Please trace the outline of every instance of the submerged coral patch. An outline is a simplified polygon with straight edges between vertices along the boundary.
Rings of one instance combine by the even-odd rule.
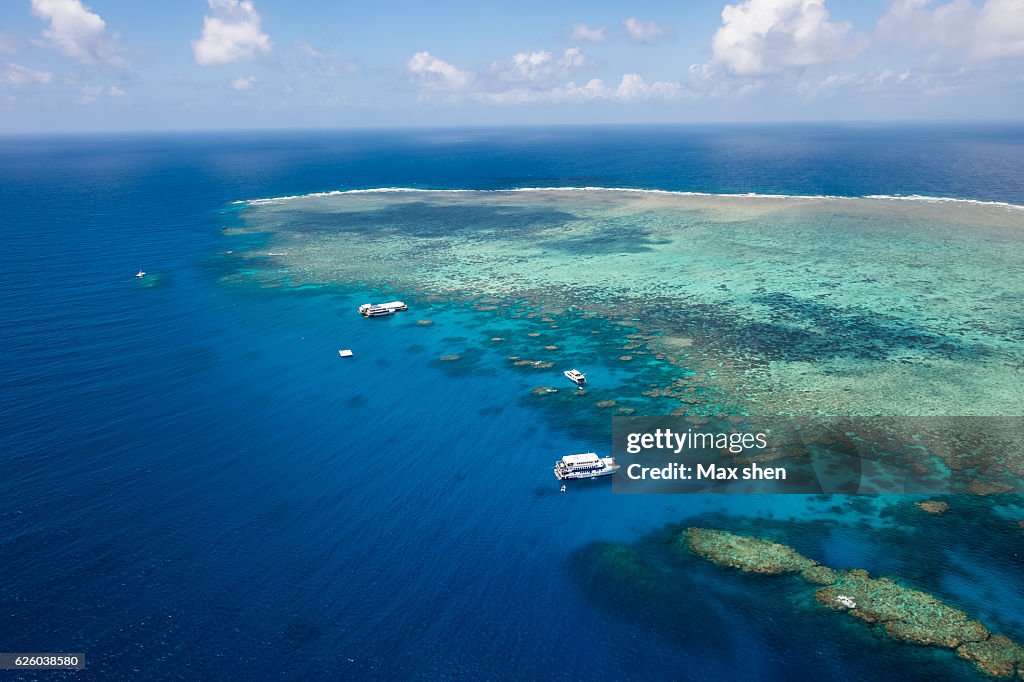
[[[963,611],[949,605],[929,594],[903,585],[889,578],[873,578],[864,570],[835,571],[803,556],[790,547],[765,539],[696,527],[685,530],[683,540],[694,554],[722,566],[760,574],[797,573],[810,583],[823,586],[814,592],[815,599],[827,608],[847,613],[865,622],[879,624],[893,640],[950,649],[973,663],[983,672],[996,676],[1024,675],[1024,648],[1004,636],[994,635],[981,623],[971,618]]]

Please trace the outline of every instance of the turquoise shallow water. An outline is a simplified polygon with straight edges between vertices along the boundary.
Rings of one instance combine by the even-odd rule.
[[[540,329],[549,337],[560,334],[543,326],[590,313],[629,329],[617,355],[610,344],[593,358],[627,362],[665,356],[684,369],[691,390],[714,391],[706,402],[709,413],[873,415],[1018,415],[1023,413],[1024,297],[1018,277],[1024,257],[1024,209],[1006,205],[890,199],[726,197],[642,192],[562,189],[491,192],[373,191],[255,201],[242,214],[241,233],[269,231],[267,248],[237,254],[244,262],[266,258],[271,265],[252,271],[253,279],[273,286],[305,283],[358,282],[439,296],[504,297],[476,303],[498,317],[521,300],[542,310]],[[633,377],[615,389],[626,400],[650,387]],[[566,349],[590,361],[594,354],[571,345]],[[645,413],[660,414],[660,406],[644,404]],[[520,337],[517,354],[544,350],[524,348]]]
[[[817,610],[790,582],[768,583],[664,552],[670,529],[692,523],[770,535],[823,562],[895,575],[968,611],[994,629],[1020,640],[1021,510],[1017,497],[952,498],[946,516],[925,516],[907,498],[615,496],[605,480],[558,493],[549,465],[561,453],[606,448],[610,413],[670,409],[678,399],[634,390],[682,373],[706,406],[748,404],[734,382],[714,381],[769,350],[781,391],[791,389],[798,363],[827,350],[810,333],[825,322],[842,342],[830,359],[834,382],[890,360],[896,347],[908,358],[954,368],[980,400],[1007,402],[1005,376],[987,378],[988,362],[1010,375],[1020,327],[1011,270],[1019,242],[993,220],[1020,220],[1001,208],[965,208],[987,226],[967,271],[929,258],[917,281],[865,257],[832,288],[807,263],[836,261],[827,244],[870,245],[868,232],[778,256],[786,266],[757,293],[731,250],[779,221],[763,210],[703,208],[689,241],[664,243],[672,211],[640,205],[606,219],[604,241],[573,218],[586,204],[478,206],[474,215],[438,202],[400,211],[379,196],[343,246],[330,241],[343,225],[297,211],[266,232],[254,222],[296,202],[247,210],[236,200],[359,187],[404,186],[508,188],[541,185],[628,185],[687,190],[823,194],[928,193],[1018,203],[1020,134],[1006,131],[933,135],[883,131],[792,131],[788,147],[776,131],[671,131],[387,134],[3,141],[0,169],[6,249],[0,252],[2,363],[0,520],[2,632],[7,650],[79,650],[90,658],[86,679],[284,678],[695,679],[747,676],[763,679],[979,678],[972,667],[945,652],[895,645],[879,632]],[[658,600],[594,560],[605,542],[631,545],[658,569]],[[686,254],[689,244],[717,263],[669,291],[657,289],[665,273],[615,265],[615,259],[657,258],[661,269]],[[534,234],[514,248],[522,263],[504,262],[499,233],[467,250],[475,232],[508,220]],[[621,310],[634,288],[662,297],[683,291],[697,309]],[[815,225],[850,225],[844,212],[824,220],[818,204],[785,215],[795,244]],[[959,205],[941,204],[937,222],[950,230],[928,253],[965,252],[970,232],[949,222]],[[656,357],[651,320],[706,325]],[[363,320],[354,306],[377,297],[404,299],[412,309],[387,320]],[[885,333],[879,356],[856,357],[858,319]],[[418,237],[395,239],[392,253],[376,250],[381,214]],[[565,363],[584,365],[594,384],[582,397],[556,372]],[[533,251],[554,210],[567,214],[546,255]],[[711,367],[691,349],[736,353],[733,366]],[[557,363],[550,371],[515,365],[509,356]],[[749,328],[749,314],[777,315],[769,326]],[[911,257],[912,245],[898,242],[884,258]],[[806,307],[803,296],[830,293],[823,308]],[[929,403],[957,393],[947,377]],[[724,343],[730,338],[772,340],[766,347]],[[929,204],[905,208],[912,228]],[[546,398],[530,394],[540,384],[560,389]],[[770,274],[748,253],[749,273]],[[882,312],[856,309],[865,294]],[[814,386],[828,396],[826,376],[815,373]],[[621,235],[637,223],[647,234]],[[590,272],[599,287],[578,284]],[[435,251],[411,248],[434,239]],[[856,277],[889,276],[874,285]]]

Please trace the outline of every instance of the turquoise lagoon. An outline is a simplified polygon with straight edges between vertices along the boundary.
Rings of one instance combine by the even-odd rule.
[[[360,285],[409,298],[462,302],[476,307],[481,328],[513,317],[533,319],[541,337],[514,334],[500,343],[517,357],[574,364],[620,365],[616,399],[642,414],[666,405],[645,400],[644,391],[672,388],[685,378],[683,406],[717,413],[863,415],[1024,415],[1024,286],[1024,209],[1009,204],[900,198],[732,196],[663,192],[566,188],[507,191],[354,191],[245,202],[235,233],[267,233],[264,246],[235,252],[249,278],[265,286]],[[592,319],[631,333],[597,350],[561,326]],[[658,387],[638,381],[630,361],[662,375]],[[480,348],[495,344],[476,329]],[[545,349],[556,338],[558,351]]]

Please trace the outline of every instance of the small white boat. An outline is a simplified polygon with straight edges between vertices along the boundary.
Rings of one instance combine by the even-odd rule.
[[[586,378],[583,373],[576,369],[572,369],[564,372],[563,373],[569,380],[574,382],[581,388],[586,382]]]
[[[352,357],[353,355],[353,351],[349,349],[342,349],[338,351],[339,356],[343,358],[348,357]]]
[[[146,273],[141,269],[137,272],[136,277],[137,278],[142,278],[144,277]]]

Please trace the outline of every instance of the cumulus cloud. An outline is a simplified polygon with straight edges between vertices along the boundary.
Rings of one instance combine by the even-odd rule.
[[[648,83],[638,74],[630,73],[623,76],[617,87],[610,87],[598,78],[591,78],[581,84],[578,80],[570,79],[571,75],[590,66],[592,61],[576,46],[557,54],[544,50],[515,53],[511,58],[492,62],[490,71],[476,72],[465,71],[424,51],[416,54],[407,62],[407,71],[423,95],[443,95],[448,99],[458,101],[472,101],[500,104],[583,102],[600,100],[626,102],[638,100],[675,99],[687,94],[684,87],[676,82],[660,82]]]
[[[82,4],[81,0],[31,0],[32,12],[48,24],[42,33],[48,42],[64,54],[83,63],[122,67],[126,66],[126,61],[119,54],[115,36],[109,35],[105,22],[101,16]]]
[[[127,93],[122,89],[116,86],[110,86],[107,92],[108,96],[116,98],[119,97],[126,97]]]
[[[650,20],[645,21],[634,17],[629,17],[623,21],[623,26],[630,39],[636,42],[643,43],[653,43],[669,37],[670,33],[668,29]]]
[[[208,0],[210,14],[205,16],[202,34],[199,40],[192,42],[193,53],[196,63],[203,66],[233,63],[251,60],[260,55],[269,55],[272,51],[272,44],[269,35],[261,30],[261,18],[250,0]]]
[[[422,51],[413,55],[406,64],[407,70],[414,83],[422,90],[430,92],[454,92],[464,89],[469,83],[470,79],[468,74],[449,63],[432,55],[427,51]]]
[[[615,98],[621,101],[646,100],[658,99],[667,100],[676,99],[684,95],[686,91],[678,82],[655,82],[648,85],[639,74],[633,73],[623,74],[621,81],[613,94]]]
[[[1005,58],[1024,58],[1024,0],[986,0],[979,6],[967,0],[953,0],[936,4],[933,0],[895,0],[878,24],[879,35],[883,38],[928,50],[933,64],[956,64],[965,61],[974,63]]]
[[[712,39],[712,62],[690,70],[696,75],[708,76],[719,70],[736,76],[755,77],[775,75],[824,63],[853,58],[866,47],[866,38],[856,33],[849,22],[831,22],[824,0],[747,0],[738,4],[725,6],[722,12],[722,23]]]
[[[604,25],[595,27],[591,27],[583,23],[577,23],[572,25],[569,34],[570,40],[597,43],[601,43],[606,40],[608,27]]]
[[[589,65],[591,60],[577,47],[567,48],[558,58],[547,51],[523,52],[517,53],[508,60],[492,62],[491,72],[501,81],[543,83],[566,76]]]
[[[0,73],[0,82],[12,86],[33,85],[45,85],[50,83],[52,79],[52,73],[45,71],[37,70],[12,62],[7,62]]]

